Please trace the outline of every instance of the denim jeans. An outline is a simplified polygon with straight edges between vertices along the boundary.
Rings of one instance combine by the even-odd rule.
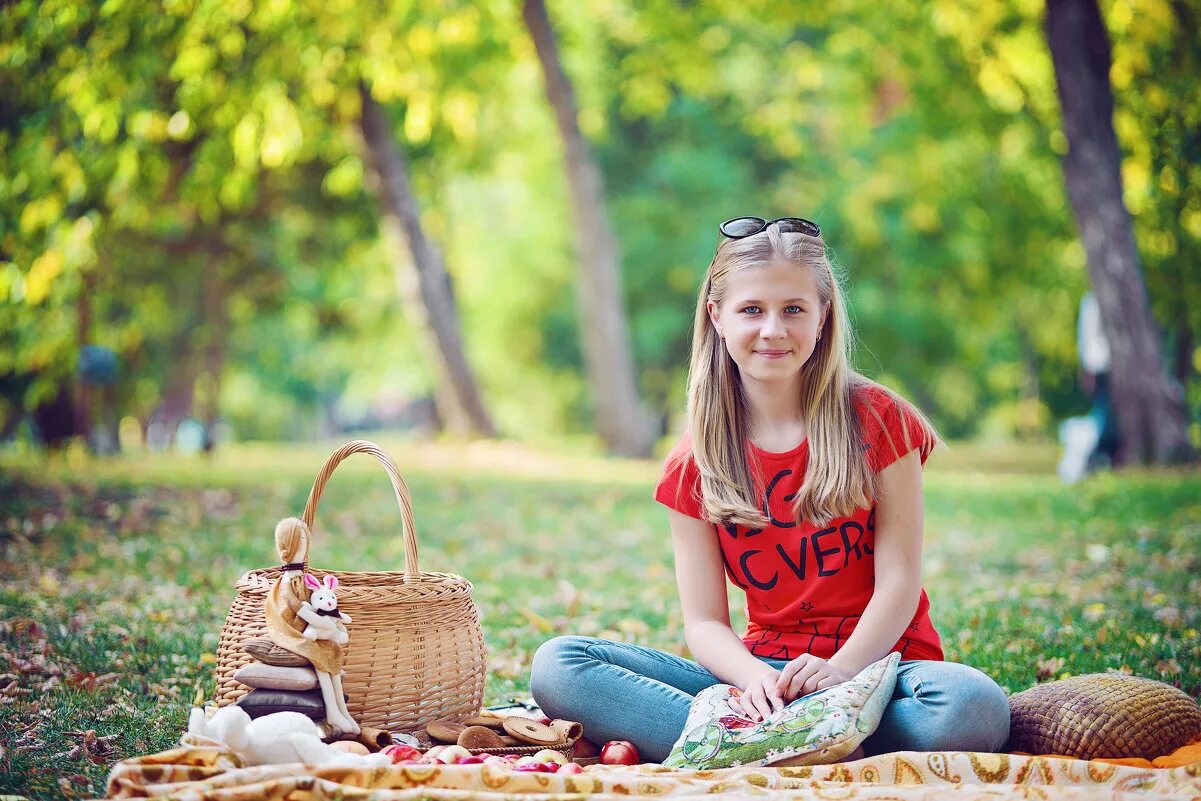
[[[617,738],[632,741],[645,761],[662,762],[682,732],[694,695],[720,681],[709,671],[693,661],[645,647],[582,636],[561,636],[544,643],[535,654],[531,677],[531,693],[547,716],[582,722],[587,738],[599,744]],[[973,667],[950,662],[912,660],[900,662],[894,694],[883,715],[878,729],[862,743],[866,755],[900,751],[1000,751],[1009,737],[1010,712],[1006,695],[992,679]],[[780,670],[788,661],[760,658],[764,662]]]

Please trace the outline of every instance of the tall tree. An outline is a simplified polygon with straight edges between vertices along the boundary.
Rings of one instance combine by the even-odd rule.
[[[1086,252],[1091,281],[1099,303],[1103,327],[1111,348],[1114,407],[1129,457],[1140,462],[1167,463],[1188,457],[1190,450],[1182,388],[1164,371],[1158,330],[1150,306],[1129,215],[1122,196],[1121,157],[1113,125],[1113,97],[1110,81],[1111,55],[1109,39],[1096,0],[1048,0],[1045,30],[1053,61],[1068,149],[1062,163],[1069,197]]]
[[[458,313],[450,277],[440,251],[423,230],[417,202],[412,189],[405,158],[394,138],[383,109],[374,99],[369,88],[360,84],[362,106],[361,127],[369,159],[378,176],[377,190],[383,226],[394,239],[403,240],[409,251],[410,259],[396,258],[397,283],[409,306],[418,318],[428,343],[428,350],[436,365],[438,376],[436,391],[437,409],[445,427],[460,434],[495,436],[494,426],[482,402],[480,393],[464,352]]]
[[[563,141],[567,175],[574,214],[579,264],[577,295],[586,370],[596,406],[598,431],[610,452],[628,456],[648,456],[653,442],[653,433],[638,394],[633,357],[624,309],[619,257],[605,207],[601,172],[578,126],[578,112],[571,84],[561,64],[555,38],[543,0],[524,0],[523,16],[537,52],[544,77],[546,93]]]

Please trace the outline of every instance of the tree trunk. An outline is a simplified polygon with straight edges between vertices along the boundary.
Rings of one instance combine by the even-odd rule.
[[[1157,325],[1150,311],[1147,290],[1134,240],[1130,216],[1123,202],[1120,169],[1120,153],[1112,122],[1113,98],[1109,77],[1111,62],[1109,42],[1096,0],[1048,0],[1046,33],[1054,65],[1069,151],[1063,161],[1067,190],[1086,252],[1091,282],[1099,304],[1103,328],[1111,350],[1111,381],[1114,407],[1127,461],[1167,463],[1190,457],[1185,405],[1181,387],[1165,373]]]
[[[406,244],[410,259],[394,258],[398,287],[403,299],[421,327],[430,356],[437,368],[436,402],[439,415],[449,430],[462,435],[496,436],[494,426],[484,406],[473,374],[464,353],[457,310],[450,278],[439,250],[426,236],[421,226],[418,205],[412,190],[405,158],[394,140],[383,111],[366,86],[360,85],[362,106],[361,127],[370,163],[378,175],[377,196],[381,211],[381,222],[387,236]]]
[[[650,420],[639,399],[629,336],[622,304],[621,279],[616,245],[607,220],[600,171],[579,129],[573,89],[561,65],[552,28],[542,0],[524,0],[523,15],[541,63],[548,100],[553,109],[564,146],[567,176],[574,214],[580,268],[577,283],[577,296],[587,373],[597,409],[598,434],[612,453],[629,456],[649,456],[653,442]]]
[[[1041,431],[1043,421],[1035,414],[1041,407],[1041,392],[1039,376],[1037,351],[1028,333],[1029,327],[1019,313],[1015,317],[1015,331],[1021,369],[1021,377],[1019,386],[1020,412],[1017,417],[1017,434],[1020,439],[1031,439]]]
[[[1175,339],[1174,367],[1173,371],[1175,378],[1185,390],[1187,395],[1187,388],[1192,372],[1192,361],[1194,349],[1194,343],[1191,329],[1187,316],[1182,315],[1178,322]]]
[[[226,334],[228,330],[227,307],[227,288],[222,274],[224,249],[214,246],[210,259],[205,266],[203,312],[206,339],[203,348],[204,373],[207,377],[203,408],[199,411],[204,430],[203,451],[210,454],[215,446],[216,427],[220,412],[220,393],[225,354]]]
[[[93,388],[78,369],[72,379],[75,388],[74,409],[74,434],[81,437],[88,448],[92,449]],[[77,340],[77,352],[82,352],[83,348],[90,343],[92,323],[92,299],[95,293],[96,283],[96,271],[88,270],[82,273],[82,286],[76,300],[77,322],[76,330]]]

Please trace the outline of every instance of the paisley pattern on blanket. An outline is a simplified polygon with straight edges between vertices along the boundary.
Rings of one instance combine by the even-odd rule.
[[[753,797],[794,801],[837,799],[845,801],[942,801],[1087,801],[1116,798],[1128,801],[1201,798],[1201,761],[1175,768],[1153,769],[1058,758],[958,752],[904,752],[831,765],[776,768],[746,767],[704,771],[673,769],[657,765],[588,767],[583,774],[569,776],[516,772],[488,765],[410,766],[371,769],[325,768],[297,765],[245,767],[237,756],[213,741],[187,736],[177,749],[118,762],[109,774],[108,798],[183,797],[197,801],[281,801],[298,797],[315,801],[517,801],[581,801],[584,796],[596,796],[596,801],[611,801],[619,796],[631,801],[644,801],[663,796],[704,796],[715,801],[734,801]]]

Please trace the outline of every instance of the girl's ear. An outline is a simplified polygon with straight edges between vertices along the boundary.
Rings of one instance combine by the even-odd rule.
[[[335,576],[331,574],[327,574],[324,578],[324,583],[326,587],[332,590],[338,586],[338,580]]]
[[[721,335],[719,321],[719,314],[717,306],[713,301],[710,300],[706,302],[706,309],[708,313],[710,321],[719,336]]]
[[[321,585],[312,575],[306,572],[303,577],[304,584],[311,589],[320,589]]]

